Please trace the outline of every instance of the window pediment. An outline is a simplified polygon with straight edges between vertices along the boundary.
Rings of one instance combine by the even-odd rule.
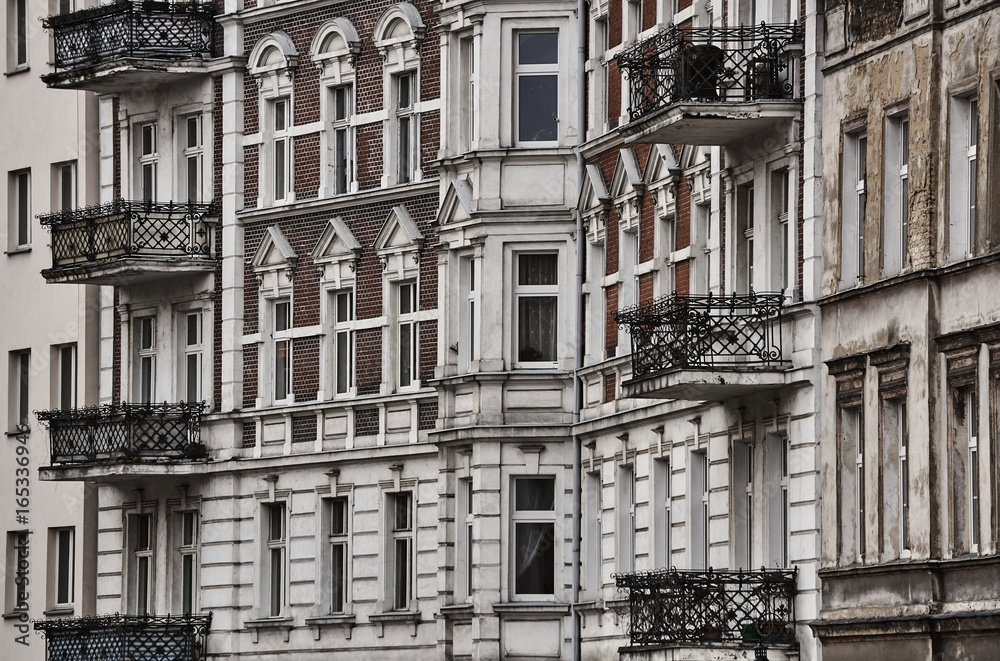
[[[645,185],[635,152],[630,148],[622,148],[619,153],[619,157],[612,178],[610,196],[614,201],[619,217],[619,222],[623,231],[637,231],[638,227],[640,211],[641,193]]]
[[[363,42],[356,29],[348,18],[338,17],[327,22],[317,31],[310,48],[310,55],[320,72],[322,78],[344,73],[343,66],[348,65],[351,69],[355,68],[363,47]]]
[[[251,261],[251,265],[263,289],[269,289],[276,292],[292,283],[298,264],[299,257],[277,226],[272,226],[267,228],[266,232]]]
[[[330,219],[311,254],[313,261],[320,268],[320,279],[324,282],[335,282],[337,289],[346,286],[346,281],[353,281],[363,247],[357,240],[344,221],[338,216]]]
[[[289,35],[283,31],[279,30],[269,34],[258,41],[253,48],[248,58],[249,71],[263,91],[269,91],[275,95],[281,93],[290,86],[299,63],[299,55]]]
[[[471,218],[472,208],[472,188],[470,182],[466,179],[455,179],[449,186],[442,202],[437,222],[441,225],[461,222]]]
[[[594,164],[587,164],[586,173],[578,202],[578,206],[581,211],[589,240],[595,244],[603,242],[605,235],[605,229],[611,201],[599,167]]]
[[[415,277],[419,264],[419,250],[425,239],[405,207],[400,205],[393,208],[375,239],[373,245],[385,272],[399,279]]]
[[[411,4],[406,1],[392,6],[381,15],[376,24],[374,31],[376,46],[382,51],[385,58],[385,50],[393,46],[405,46],[418,51],[426,33],[426,26],[418,10]]]

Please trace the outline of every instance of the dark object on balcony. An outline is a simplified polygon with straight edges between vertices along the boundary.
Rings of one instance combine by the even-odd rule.
[[[711,295],[682,295],[676,293],[658,298],[651,302],[619,310],[615,315],[617,324],[631,334],[633,379],[671,369],[688,369],[758,367],[772,367],[782,362],[783,356],[780,323],[781,311],[785,298],[783,293],[753,293],[718,297]]]
[[[41,411],[36,413],[38,420],[47,424],[50,435],[51,460],[53,464],[102,462],[115,463],[154,461],[160,459],[180,460],[205,456],[205,448],[200,439],[200,421],[206,403],[181,403],[154,404],[114,404],[75,409]]]
[[[651,646],[675,644],[725,643],[742,646],[796,647],[794,607],[797,570],[710,570],[705,571],[666,569],[647,572],[615,574],[618,590],[628,595],[628,631],[631,646]]]
[[[155,659],[159,661],[201,661],[206,658],[206,640],[212,617],[211,613],[205,615],[185,615],[147,616],[112,615],[33,621],[35,630],[42,633],[46,640],[46,661],[122,661],[134,659]]]
[[[114,261],[123,258],[168,258],[209,259],[211,250],[211,238],[207,219],[219,216],[216,203],[172,203],[118,200],[110,203],[38,216],[41,224],[48,227],[52,235],[53,271]]]
[[[52,31],[54,42],[54,66],[64,70],[80,70],[127,58],[166,60],[208,57],[215,55],[215,16],[217,9],[214,4],[193,2],[135,2],[126,0],[69,13],[50,16],[43,20],[43,27]],[[57,73],[42,77],[46,81],[57,79],[61,76]]]
[[[684,28],[672,25],[646,40],[632,45],[617,57],[618,66],[629,81],[630,93],[629,113],[632,121],[681,102],[746,103],[762,100],[791,99],[793,90],[790,63],[803,41],[803,33],[797,22],[789,25],[742,26],[729,28]]]

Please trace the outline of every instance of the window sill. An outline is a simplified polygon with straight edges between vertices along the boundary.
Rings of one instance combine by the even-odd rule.
[[[74,607],[70,605],[71,606],[58,606],[54,608],[49,610],[43,611],[43,615],[48,617],[65,616],[69,616],[73,615],[74,611]]]
[[[356,622],[356,616],[352,614],[331,614],[327,615],[309,617],[305,619],[305,623],[309,626],[313,628],[315,640],[320,640],[323,627],[338,627],[343,629],[345,640],[351,640],[352,632]]]
[[[289,635],[290,631],[293,627],[293,619],[289,617],[277,617],[273,618],[257,619],[245,620],[244,627],[253,633],[252,640],[255,645],[259,640],[259,634],[261,630],[278,630],[282,632],[283,636],[283,641],[287,643],[289,640]]]
[[[412,624],[411,636],[416,638],[418,625],[422,617],[420,611],[393,611],[369,615],[369,621],[377,625],[376,635],[380,638],[384,636],[384,624]]]
[[[13,430],[4,432],[4,435],[8,437],[16,437],[24,435],[29,435],[31,432],[30,428],[23,430]]]
[[[15,248],[11,250],[5,251],[4,254],[9,256],[19,254],[30,253],[32,249],[30,245],[25,246],[20,246]]]
[[[29,618],[28,612],[24,611],[16,611],[2,614],[2,619],[6,620],[13,619],[19,619],[22,621],[27,622]]]
[[[543,602],[535,601],[527,601],[523,602],[495,603],[492,607],[495,612],[503,614],[510,614],[536,616],[544,614],[559,615],[564,615],[569,614],[571,606],[567,604],[548,601]]]
[[[30,70],[30,65],[22,65],[14,69],[4,73],[4,76],[8,77],[29,72]]]
[[[439,618],[444,619],[458,621],[471,621],[474,613],[473,603],[460,603],[441,607],[439,611]]]

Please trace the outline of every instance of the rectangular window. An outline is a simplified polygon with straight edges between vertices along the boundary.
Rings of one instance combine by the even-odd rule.
[[[11,430],[15,431],[18,426],[27,427],[30,422],[29,388],[30,382],[30,350],[10,352],[9,359],[9,381]]]
[[[840,408],[840,456],[841,466],[840,489],[842,496],[841,539],[841,556],[843,565],[863,561],[865,550],[865,511],[864,434],[862,410],[860,405]]]
[[[349,531],[349,506],[347,497],[326,499],[328,515],[328,537],[329,607],[329,614],[346,613],[348,577],[348,569],[350,556],[348,535]]]
[[[653,501],[654,533],[653,554],[654,568],[667,568],[671,566],[672,543],[671,529],[672,525],[671,508],[672,493],[671,482],[671,465],[668,457],[653,461],[654,495]]]
[[[557,31],[525,32],[516,34],[515,76],[515,129],[518,143],[558,143],[559,64],[558,60],[559,42]]]
[[[25,170],[11,172],[9,178],[9,235],[8,247],[10,251],[28,247],[31,240],[31,201],[30,197],[31,187],[31,181],[30,170]]]
[[[76,344],[52,347],[53,365],[54,407],[63,410],[73,409],[76,405]]]
[[[771,200],[772,210],[771,215],[773,219],[770,258],[770,288],[776,291],[788,292],[793,281],[793,275],[790,271],[793,260],[793,246],[790,222],[790,178],[788,169],[782,169],[771,172]]]
[[[181,613],[186,615],[196,612],[195,596],[197,592],[198,514],[194,511],[179,511],[174,514],[177,555],[177,574],[174,579],[175,599]]]
[[[864,131],[844,134],[843,173],[842,229],[842,251],[841,278],[843,286],[851,287],[864,282],[865,274],[865,265],[864,254],[867,192],[866,187],[867,165],[867,136]]]
[[[635,544],[635,475],[634,468],[630,465],[622,465],[618,467],[617,484],[617,516],[618,520],[616,528],[617,549],[616,549],[618,572],[632,572],[634,568]]]
[[[883,253],[882,257],[883,273],[887,276],[898,274],[905,268],[908,240],[908,194],[909,125],[908,116],[904,113],[889,117],[886,122],[885,151],[885,188],[883,196]]]
[[[789,446],[787,437],[776,435],[768,436],[768,483],[772,491],[768,496],[768,566],[788,567],[789,517]]]
[[[516,256],[517,278],[515,289],[517,344],[516,348],[517,364],[522,365],[536,363],[554,364],[557,358],[558,298],[558,255],[554,253],[524,253]]]
[[[129,515],[128,521],[130,529],[132,560],[130,566],[134,573],[130,581],[135,615],[146,615],[152,612],[154,544],[155,537],[153,529],[152,515],[148,514]]]
[[[157,131],[157,123],[153,122],[139,125],[138,130],[138,175],[137,182],[139,199],[143,201],[155,201],[157,197],[157,168],[158,164]]]
[[[397,285],[398,305],[398,371],[397,375],[398,387],[403,388],[412,386],[417,378],[418,358],[418,331],[416,317],[418,303],[417,294],[417,286],[415,282],[404,282]]]
[[[204,345],[203,332],[203,319],[200,310],[183,314],[184,338],[183,377],[182,382],[183,386],[182,399],[187,402],[198,402],[203,399],[202,390],[202,380]]]
[[[392,610],[401,611],[409,611],[412,597],[414,520],[413,497],[411,492],[389,493],[387,499],[390,536],[388,542],[389,568],[389,591],[388,598]]]
[[[155,372],[156,352],[155,319],[151,317],[140,317],[133,320],[134,372],[134,381],[133,396],[138,403],[149,403],[155,400]]]
[[[28,64],[28,33],[27,0],[10,0],[8,12],[8,51],[10,59],[8,69],[11,71],[26,68]]]
[[[265,591],[264,608],[267,617],[278,617],[282,615],[285,603],[287,533],[286,506],[284,502],[267,503],[264,509],[266,538],[264,582]]]
[[[56,608],[62,608],[71,607],[74,601],[75,536],[73,528],[50,529],[50,541],[55,560],[51,589],[51,604]]]
[[[459,597],[466,601],[471,601],[473,590],[473,578],[474,568],[472,551],[473,547],[473,483],[471,479],[459,479],[457,488],[456,547],[457,568],[456,575],[456,591]]]
[[[291,124],[290,105],[288,98],[281,98],[272,101],[272,143],[271,147],[272,155],[272,186],[273,198],[275,202],[285,201],[289,198],[291,189],[291,137],[288,132]]]
[[[602,486],[600,472],[587,472],[584,477],[586,517],[584,524],[585,528],[585,589],[592,595],[596,595],[602,584],[603,559],[602,492]]]
[[[461,70],[461,105],[463,116],[461,142],[462,148],[466,151],[471,149],[476,136],[475,126],[476,118],[475,106],[476,102],[476,79],[474,42],[472,38],[461,39],[460,46]]]
[[[691,494],[689,538],[691,568],[704,569],[708,568],[709,544],[708,540],[709,500],[708,463],[706,451],[690,452],[690,470]]]
[[[977,218],[976,214],[978,185],[978,97],[974,96],[952,97],[950,111],[951,115],[950,130],[950,180],[949,184],[950,246],[950,261],[957,261],[971,257],[976,253],[975,244]]]
[[[273,302],[273,380],[273,401],[285,401],[291,393],[291,364],[292,342],[290,334],[292,324],[291,313],[292,315],[290,300],[281,300]]]
[[[737,566],[744,569],[754,569],[753,544],[757,536],[753,526],[754,521],[753,512],[753,481],[753,443],[737,440],[733,445],[733,487],[735,543],[734,549]]]
[[[975,387],[969,387],[965,389],[966,404],[967,454],[967,490],[968,526],[969,533],[968,540],[970,552],[978,552],[980,541],[980,493],[978,427],[978,404],[977,391]]]
[[[204,198],[202,185],[203,181],[203,160],[204,156],[202,119],[202,115],[192,115],[181,118],[180,122],[183,128],[183,138],[182,161],[180,170],[182,189],[180,193],[180,199],[190,201],[200,201]]]
[[[77,163],[73,162],[54,164],[52,168],[53,176],[52,205],[53,211],[69,211],[77,208]]]
[[[512,516],[514,529],[513,540],[514,593],[517,597],[555,595],[555,519],[555,479],[551,477],[517,478],[514,482],[513,512]]]
[[[397,183],[401,184],[410,182],[416,163],[416,152],[415,148],[417,127],[415,123],[414,108],[415,76],[411,71],[395,77],[396,102],[395,106],[397,129]]]
[[[354,387],[354,294],[351,290],[334,293],[334,340],[335,370],[335,393],[339,395],[350,394]]]
[[[353,131],[351,124],[353,104],[351,85],[334,87],[332,91],[333,101],[333,113],[331,130],[333,138],[333,158],[332,162],[333,176],[333,190],[335,194],[342,194],[350,192],[350,188],[353,177],[353,154],[354,150]]]
[[[736,285],[739,292],[744,293],[754,290],[754,258],[755,204],[754,187],[752,183],[739,186],[736,193],[736,239],[737,245],[736,274]]]
[[[460,261],[460,287],[461,303],[460,324],[461,330],[458,342],[460,369],[467,372],[476,353],[476,348],[477,301],[476,261],[472,258],[465,258]]]
[[[885,505],[882,513],[883,551],[888,558],[907,557],[909,549],[909,522],[908,517],[909,495],[908,436],[905,399],[884,399],[882,403],[883,431],[882,441],[883,449],[883,484]]]

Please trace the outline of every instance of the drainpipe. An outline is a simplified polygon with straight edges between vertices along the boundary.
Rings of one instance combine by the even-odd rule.
[[[579,602],[581,578],[582,460],[582,439],[574,432],[572,440],[573,445],[572,524],[572,607],[571,611],[572,629],[572,661],[581,661],[581,632],[580,617],[575,605]],[[578,370],[583,367],[585,346],[583,294],[585,259],[585,237],[582,214],[575,208],[577,258],[575,284],[576,315],[575,324],[575,366],[573,382],[573,425],[579,423],[582,404],[582,386]],[[589,18],[587,0],[577,0],[578,29],[577,86],[577,128],[578,132],[576,153],[577,169],[577,202],[584,182],[586,166],[582,151],[586,138],[587,101],[586,94],[587,22]]]

